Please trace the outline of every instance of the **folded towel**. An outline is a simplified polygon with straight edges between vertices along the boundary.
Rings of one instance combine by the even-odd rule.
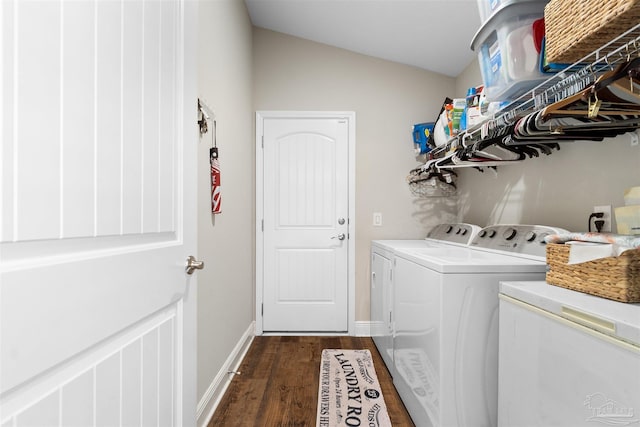
[[[570,246],[570,248],[568,264],[577,264],[601,258],[611,257],[616,255],[612,244],[607,244],[590,242],[570,241],[565,243]]]
[[[617,256],[628,250],[640,250],[640,237],[636,236],[624,235],[605,233],[566,233],[562,234],[556,234],[545,237],[545,242],[550,243],[566,243],[572,245],[570,252],[569,264],[573,264],[611,256]]]

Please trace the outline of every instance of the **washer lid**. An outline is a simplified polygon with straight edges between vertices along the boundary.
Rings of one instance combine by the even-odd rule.
[[[371,245],[381,248],[392,251],[400,249],[413,248],[438,248],[447,245],[446,243],[438,242],[434,242],[422,239],[420,240],[373,240]]]
[[[633,344],[640,347],[640,304],[623,303],[550,285],[543,281],[537,282],[500,282],[500,293],[521,301],[574,322]]]
[[[441,273],[459,273],[463,274],[486,273],[539,273],[543,275],[546,271],[546,263],[521,257],[475,250],[464,247],[449,246],[434,248],[404,248],[396,251],[396,255],[414,262]]]

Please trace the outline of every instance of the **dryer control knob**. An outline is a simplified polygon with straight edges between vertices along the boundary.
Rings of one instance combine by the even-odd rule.
[[[449,225],[448,227],[447,225],[447,229],[446,227],[445,233],[449,234],[453,230],[453,226]]]
[[[468,230],[466,229],[461,228],[461,235],[463,235],[463,236],[467,234]]]
[[[517,232],[515,229],[511,228],[509,228],[503,233],[503,237],[507,240],[511,240],[516,236]]]
[[[490,230],[488,236],[490,238],[491,238],[495,237],[496,233],[496,231],[494,230]]]
[[[483,229],[484,230],[481,230],[478,234],[478,235],[480,238],[484,238],[487,234],[487,231]]]
[[[525,236],[526,241],[531,242],[535,240],[536,238],[536,233],[532,231],[529,231]]]

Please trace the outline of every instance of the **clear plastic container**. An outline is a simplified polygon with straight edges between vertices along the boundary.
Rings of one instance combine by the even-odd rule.
[[[508,101],[516,98],[548,78],[539,68],[539,54],[534,38],[533,23],[543,17],[543,9],[539,12],[539,2],[516,2],[502,6],[477,32],[472,42],[471,48],[477,52],[487,99],[491,101]]]
[[[543,13],[544,7],[550,0],[539,0],[535,1],[529,0],[477,0],[477,4],[482,24],[490,19],[492,15],[508,5],[525,2],[532,3],[532,2],[537,3],[541,13]]]
[[[481,21],[483,23],[485,23],[493,13],[495,11],[496,11],[503,1],[499,0],[477,0],[477,3]],[[502,0],[505,1],[507,0]]]

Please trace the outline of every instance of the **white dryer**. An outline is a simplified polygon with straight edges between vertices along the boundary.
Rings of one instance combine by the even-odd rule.
[[[395,375],[393,381],[416,426],[497,426],[498,370],[498,282],[505,280],[544,280],[546,270],[544,237],[548,234],[566,231],[552,227],[519,225],[494,225],[481,230],[468,247],[406,248],[397,250],[394,255],[394,336],[393,340]]]
[[[393,329],[392,325],[393,295],[393,268],[392,263],[395,252],[401,249],[452,246],[466,246],[477,234],[481,230],[480,226],[463,223],[446,223],[434,226],[428,233],[426,239],[398,240],[378,240],[372,241],[371,254],[370,308],[371,326],[371,335],[384,361],[392,376],[394,375],[393,350]]]

